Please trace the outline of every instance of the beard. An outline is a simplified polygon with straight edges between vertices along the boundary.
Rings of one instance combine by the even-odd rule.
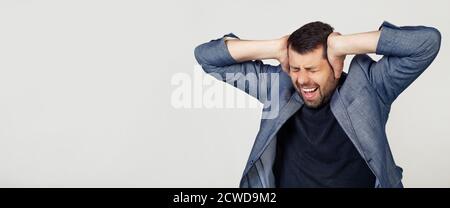
[[[323,106],[329,102],[333,93],[335,89],[335,87],[327,90],[328,89],[322,89],[319,85],[316,93],[318,94],[314,100],[310,100],[306,99],[301,91],[302,88],[301,87],[297,85],[297,92],[299,93],[303,100],[305,105],[309,108],[313,108],[314,109],[319,108]]]

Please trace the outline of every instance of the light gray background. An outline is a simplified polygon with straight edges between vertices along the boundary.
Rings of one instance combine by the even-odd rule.
[[[175,73],[192,74],[196,63],[193,54],[194,46],[231,32],[247,39],[261,39],[276,38],[289,33],[306,23],[316,20],[328,22],[343,34],[376,30],[385,19],[397,25],[427,25],[437,27],[442,33],[442,47],[437,59],[421,77],[399,97],[393,106],[387,129],[396,162],[404,168],[404,183],[406,187],[450,187],[450,96],[448,92],[450,80],[449,61],[450,50],[447,38],[450,31],[449,0],[432,1],[390,0],[361,2],[357,0],[339,1],[160,1],[63,1],[1,0],[0,5],[0,187],[237,187],[246,161],[259,126],[260,108],[209,109],[205,108],[187,109],[175,109],[171,104],[171,94],[175,88],[170,81]]]

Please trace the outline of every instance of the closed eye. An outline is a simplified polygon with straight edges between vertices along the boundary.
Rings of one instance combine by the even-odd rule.
[[[304,69],[307,71],[313,73],[318,71],[320,70],[316,67],[308,67]]]

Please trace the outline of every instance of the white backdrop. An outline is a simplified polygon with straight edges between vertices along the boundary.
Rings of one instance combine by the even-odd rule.
[[[171,82],[177,73],[192,78],[190,87],[199,82],[194,77],[196,66],[192,51],[196,45],[232,32],[245,39],[266,39],[280,37],[311,21],[319,20],[329,23],[338,31],[344,34],[376,30],[384,19],[399,25],[425,25],[437,27],[442,32],[442,44],[440,53],[435,61],[423,75],[399,97],[393,106],[387,128],[389,140],[397,163],[404,168],[404,183],[406,187],[450,187],[450,96],[448,92],[450,80],[449,61],[450,50],[447,38],[450,31],[449,1],[443,0],[429,1],[389,0],[361,2],[357,0],[337,1],[210,1],[118,1],[102,0],[63,1],[1,0],[0,5],[0,187],[237,187],[246,161],[258,129],[261,107],[210,108],[203,106],[188,108],[175,108],[171,96],[179,86]],[[226,86],[205,75],[201,81],[215,85]],[[243,96],[244,101],[256,102],[251,97]]]

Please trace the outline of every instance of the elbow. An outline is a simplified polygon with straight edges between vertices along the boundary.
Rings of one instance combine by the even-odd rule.
[[[439,30],[435,28],[431,27],[427,30],[425,42],[428,43],[423,45],[427,48],[423,48],[429,53],[432,54],[433,58],[437,55],[440,49],[441,43],[441,34]]]
[[[436,54],[438,53],[441,45],[441,35],[440,31],[435,28],[433,28],[431,29],[435,32],[433,32],[433,37],[431,38],[433,38],[435,43],[434,45],[435,51],[436,49]]]
[[[203,70],[203,71],[207,73],[211,73],[215,67],[211,64],[211,60],[208,56],[209,50],[208,52],[208,47],[207,43],[205,43],[195,47],[194,52],[194,56],[196,60]]]
[[[204,44],[202,44],[200,45],[196,47],[195,46],[194,52],[194,56],[197,62],[201,65],[205,64],[204,63],[204,60],[202,54],[203,54],[202,51],[203,51],[202,46]]]
[[[440,49],[441,41],[441,33],[436,28],[430,27],[425,27],[427,28],[421,30],[420,33],[416,33],[417,35],[413,43],[415,46],[415,52],[410,56],[415,58],[418,61],[427,63],[427,62],[431,63],[437,55]]]

